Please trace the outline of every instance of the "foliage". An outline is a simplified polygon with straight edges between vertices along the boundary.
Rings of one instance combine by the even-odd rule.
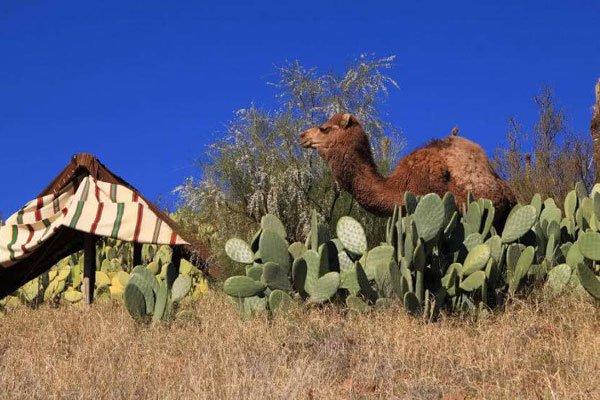
[[[208,289],[208,283],[202,272],[187,260],[181,260],[180,270],[176,271],[171,259],[172,251],[169,246],[142,245],[142,265],[132,268],[133,244],[114,239],[106,238],[98,242],[96,253],[96,269],[94,295],[96,301],[113,300],[121,302],[132,280],[138,283],[140,274],[153,279],[152,288],[157,290],[164,281],[168,288],[168,300],[161,316],[167,318],[174,303],[187,299],[194,300],[200,298]],[[83,251],[65,258],[47,272],[25,284],[15,292],[0,301],[0,308],[9,308],[24,305],[35,307],[43,303],[57,303],[80,304],[83,299],[82,287],[83,279]],[[144,309],[138,316],[154,314],[154,308]]]
[[[545,86],[533,99],[539,111],[539,118],[531,132],[527,132],[514,117],[509,120],[506,148],[497,149],[495,160],[497,170],[510,184],[520,201],[529,202],[535,193],[540,193],[544,198],[552,197],[560,207],[566,195],[576,182],[582,181],[588,189],[592,187],[593,177],[592,146],[588,139],[573,133],[567,125],[565,113],[558,107],[552,90]]]
[[[342,215],[350,214],[362,222],[373,241],[383,237],[379,220],[361,209],[347,193],[341,193],[334,183],[330,172],[325,164],[314,152],[303,150],[298,145],[299,134],[308,127],[323,123],[332,113],[345,111],[354,112],[370,135],[374,153],[383,173],[387,172],[395,160],[401,144],[397,130],[381,118],[378,111],[379,101],[387,94],[388,88],[396,86],[395,82],[383,73],[392,66],[393,57],[374,59],[362,56],[341,75],[331,73],[319,75],[315,69],[308,69],[296,62],[279,69],[279,82],[273,85],[279,90],[279,108],[270,113],[253,106],[238,111],[233,122],[228,125],[225,139],[217,141],[210,148],[210,160],[203,165],[203,178],[198,181],[191,178],[175,190],[181,195],[180,222],[191,225],[201,238],[212,247],[214,253],[220,255],[219,264],[226,268],[228,261],[224,256],[222,244],[233,234],[249,236],[263,216],[269,213],[281,219],[288,228],[288,239],[295,241],[305,236],[309,229],[311,210],[315,208],[322,220],[333,228],[333,223]]]
[[[564,214],[550,197],[543,202],[537,193],[529,204],[515,206],[508,217],[502,232],[496,232],[493,223],[495,210],[491,201],[484,199],[470,199],[461,217],[449,192],[442,199],[434,193],[418,197],[406,192],[403,208],[397,208],[385,226],[386,242],[370,248],[362,225],[352,217],[344,216],[337,221],[337,238],[331,238],[325,225],[319,223],[314,213],[310,232],[305,242],[287,243],[285,231],[272,215],[263,216],[260,228],[250,243],[237,238],[228,240],[225,249],[232,260],[245,265],[246,275],[229,277],[224,284],[224,290],[244,317],[270,312],[280,312],[280,305],[304,302],[308,304],[341,303],[356,312],[365,312],[375,307],[387,306],[393,298],[401,301],[409,314],[421,316],[428,320],[436,319],[441,311],[470,313],[478,315],[505,303],[506,299],[530,288],[535,284],[544,284],[546,293],[554,295],[567,291],[586,293],[600,301],[600,269],[596,264],[600,259],[600,184],[595,186],[590,195],[579,182],[566,196]],[[274,296],[281,301],[272,302]]]

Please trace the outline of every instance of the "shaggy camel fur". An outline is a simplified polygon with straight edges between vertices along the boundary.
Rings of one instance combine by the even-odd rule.
[[[357,119],[349,114],[336,114],[323,125],[309,129],[301,135],[301,145],[306,148],[315,148],[329,165],[338,183],[353,196],[368,211],[381,216],[388,216],[392,214],[395,204],[402,205],[405,190],[416,194],[437,193],[441,195],[448,191],[453,193],[459,210],[465,202],[469,192],[477,198],[486,198],[492,201],[496,209],[496,224],[501,225],[516,202],[515,196],[509,187],[494,171],[483,149],[475,143],[453,134],[443,139],[434,140],[403,158],[390,176],[384,177],[377,171],[368,138]]]

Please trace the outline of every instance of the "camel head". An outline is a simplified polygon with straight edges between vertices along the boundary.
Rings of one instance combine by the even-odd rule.
[[[300,135],[300,144],[305,148],[316,149],[319,154],[329,165],[337,182],[347,189],[351,187],[357,173],[362,170],[364,166],[375,169],[369,139],[358,120],[352,115],[348,113],[339,113],[334,115],[326,122],[318,126],[309,129]]]
[[[334,115],[326,122],[318,126],[310,128],[301,134],[300,139],[300,144],[305,148],[311,148],[316,149],[321,156],[327,161],[333,161],[335,158],[351,156],[356,157],[367,151],[369,158],[372,158],[368,138],[357,119],[352,115],[348,113],[339,113]]]

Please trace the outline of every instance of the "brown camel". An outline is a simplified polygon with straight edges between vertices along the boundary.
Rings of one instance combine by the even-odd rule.
[[[301,145],[306,148],[315,148],[329,165],[337,182],[346,190],[368,211],[381,216],[388,216],[392,214],[395,204],[402,205],[405,190],[416,194],[437,193],[441,195],[448,191],[453,193],[459,210],[465,202],[469,191],[475,198],[486,198],[492,201],[496,209],[496,226],[501,226],[510,210],[516,203],[515,196],[509,187],[494,171],[483,149],[477,144],[457,135],[459,128],[454,128],[451,135],[443,139],[434,140],[425,146],[414,151],[400,161],[399,165],[388,177],[384,177],[377,171],[368,138],[358,120],[350,114],[335,114],[323,125],[309,129],[301,134]]]

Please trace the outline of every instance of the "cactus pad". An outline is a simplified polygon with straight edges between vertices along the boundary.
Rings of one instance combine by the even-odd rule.
[[[274,290],[278,289],[286,291],[291,291],[292,287],[286,269],[275,263],[271,262],[266,262],[263,267],[263,271],[261,279],[261,282],[271,289]]]
[[[236,238],[232,238],[227,241],[225,245],[225,250],[227,255],[234,261],[245,264],[251,264],[254,259],[254,254],[249,245],[244,241],[240,239]]]
[[[582,263],[578,265],[578,270],[579,280],[581,284],[587,292],[597,300],[600,300],[600,282],[594,273],[590,269],[589,267]]]
[[[403,303],[404,301],[404,306],[406,310],[410,315],[417,316],[421,315],[422,311],[420,303],[418,299],[414,293],[412,292],[407,292],[404,296]]]
[[[227,279],[224,283],[223,289],[227,295],[234,297],[239,297],[241,298],[254,296],[259,293],[263,291],[266,287],[263,283],[255,281],[251,278],[246,276],[234,276]]]
[[[287,293],[281,290],[273,290],[269,296],[268,302],[269,308],[272,312],[279,313],[286,313],[291,307],[293,303],[292,297]]]
[[[440,197],[436,193],[431,193],[424,196],[417,205],[413,216],[417,229],[418,235],[425,241],[429,241],[433,239],[443,227],[445,218],[445,212],[444,205]]]
[[[190,277],[185,275],[179,275],[177,279],[174,282],[172,288],[172,300],[175,302],[181,301],[189,292],[192,286],[192,281]]]
[[[269,230],[264,230],[260,238],[259,245],[259,249],[263,263],[269,262],[273,262],[286,269],[286,273],[291,268],[291,257],[288,251],[289,246],[285,239],[282,238],[277,234]]]
[[[261,227],[264,232],[268,230],[275,233],[283,239],[285,240],[287,236],[286,230],[282,222],[275,215],[271,214],[265,214],[261,219]]]
[[[360,298],[356,296],[352,295],[351,295],[346,298],[346,304],[349,310],[359,313],[365,313],[369,311],[370,311],[371,307],[364,301]]]
[[[589,231],[580,234],[577,244],[582,255],[587,258],[594,261],[600,261],[600,233],[596,232]]]
[[[484,284],[486,277],[484,271],[476,271],[463,280],[460,284],[460,288],[465,291],[470,292],[479,288]]]
[[[557,295],[561,293],[570,281],[572,271],[571,267],[567,264],[561,264],[549,270],[547,281],[545,284],[545,291],[553,295]]]
[[[332,298],[336,293],[339,287],[340,282],[340,278],[339,273],[335,272],[329,272],[318,279],[315,283],[308,288],[308,292],[310,296],[310,301],[313,303],[322,303]]]
[[[346,249],[354,254],[361,255],[367,251],[367,240],[364,229],[360,223],[351,217],[343,216],[338,221],[336,230],[338,237],[341,241]]]
[[[502,239],[503,243],[510,243],[520,238],[531,229],[537,217],[537,212],[534,206],[530,205],[526,205],[512,211],[508,217],[502,234]]]
[[[467,276],[475,272],[483,269],[487,263],[491,255],[490,248],[485,244],[481,244],[472,248],[469,252],[464,261],[463,266],[463,274]]]

